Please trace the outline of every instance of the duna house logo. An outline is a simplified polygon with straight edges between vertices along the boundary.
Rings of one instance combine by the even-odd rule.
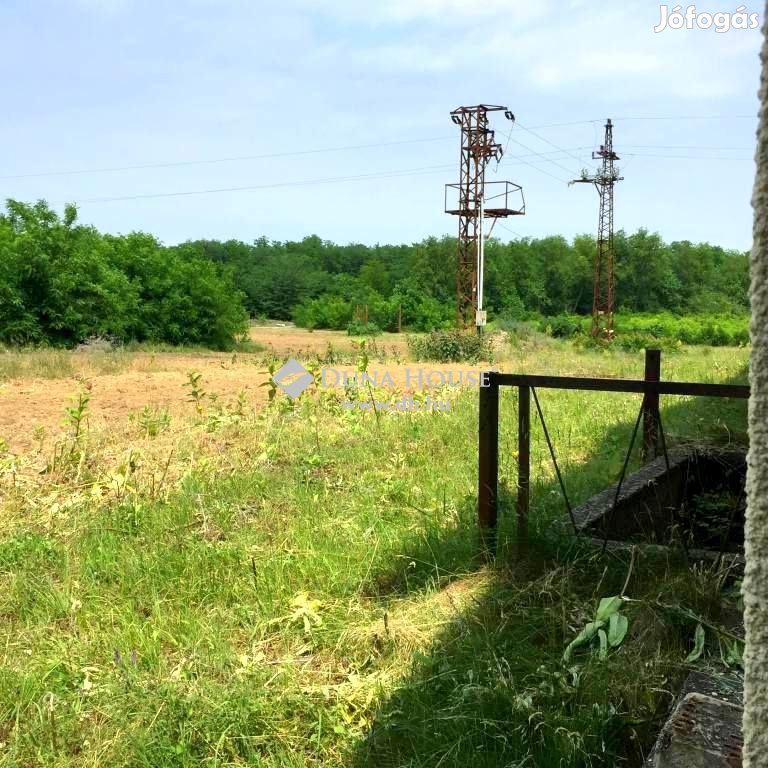
[[[293,399],[299,396],[309,385],[313,383],[314,378],[301,363],[291,357],[279,370],[274,373],[272,380],[286,395]]]

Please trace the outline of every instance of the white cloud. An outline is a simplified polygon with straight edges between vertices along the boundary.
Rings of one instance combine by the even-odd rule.
[[[488,0],[478,6],[456,0],[424,0],[420,3],[392,0],[385,8],[390,20],[398,18],[424,19],[434,14],[440,23],[408,28],[398,27],[398,36],[388,35],[382,43],[356,46],[350,52],[360,66],[384,73],[435,73],[458,74],[506,73],[511,81],[553,92],[576,85],[600,88],[606,97],[617,99],[658,95],[695,100],[717,99],[744,91],[745,62],[757,54],[761,37],[757,31],[733,30],[725,35],[706,30],[668,30],[659,34],[652,32],[656,20],[650,6],[629,3],[597,11],[593,5],[587,10],[579,0],[565,3],[537,18],[545,5],[519,17],[504,11],[508,6],[499,0]],[[463,15],[464,28],[447,30],[443,25],[454,13]],[[529,12],[531,3],[515,3]],[[373,15],[383,13],[381,5],[374,7]],[[338,0],[325,0],[326,6],[331,3],[338,7]]]

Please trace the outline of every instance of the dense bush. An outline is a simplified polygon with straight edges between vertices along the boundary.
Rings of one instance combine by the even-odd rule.
[[[617,343],[626,348],[639,348],[665,341],[693,345],[730,346],[749,344],[749,316],[745,313],[737,315],[695,315],[677,316],[670,313],[649,314],[645,313],[620,313],[615,316],[614,325]],[[560,315],[539,320],[540,329],[555,337],[566,338],[589,333],[591,318],[574,315]]]
[[[689,315],[678,317],[668,313],[661,313],[656,315],[637,314],[631,315],[618,315],[615,324],[617,335],[633,332],[644,333],[659,339],[670,339],[686,344],[719,346],[734,345],[744,345],[749,343],[749,316],[745,313],[738,315]]]
[[[138,233],[122,236],[103,235],[91,227],[77,224],[75,206],[67,206],[62,219],[43,202],[32,206],[8,200],[5,214],[0,214],[0,342],[11,344],[50,344],[69,347],[94,335],[109,335],[123,340],[225,347],[248,328],[242,294],[235,289],[230,269],[202,258],[162,247],[152,236]]]
[[[378,325],[370,322],[364,323],[354,320],[347,326],[347,334],[351,336],[365,336],[367,337],[380,335],[382,332]]]
[[[294,309],[293,318],[295,323],[300,326],[311,329],[317,328],[341,330],[345,328],[352,322],[354,313],[354,306],[344,299],[328,296],[324,296],[319,298],[308,300]]]
[[[581,317],[571,317],[564,315],[559,315],[540,321],[540,329],[555,338],[571,338],[582,333],[584,330]]]
[[[408,341],[410,352],[416,359],[443,362],[477,362],[481,360],[490,360],[492,355],[490,337],[486,334],[479,336],[473,331],[454,330],[434,331],[423,336],[409,336]]]

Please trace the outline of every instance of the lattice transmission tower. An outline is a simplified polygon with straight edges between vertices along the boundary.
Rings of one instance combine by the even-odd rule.
[[[593,300],[591,332],[593,337],[611,340],[614,334],[613,321],[615,297],[614,209],[614,186],[616,182],[624,180],[614,162],[620,159],[613,149],[613,126],[610,117],[605,124],[604,142],[597,151],[592,151],[592,159],[602,159],[602,164],[592,176],[585,169],[579,178],[570,183],[592,183],[597,190],[600,199],[598,229],[594,270]]]
[[[514,115],[507,107],[495,105],[461,106],[450,113],[452,121],[461,128],[460,165],[460,180],[458,184],[447,184],[445,190],[445,212],[459,217],[457,280],[457,324],[461,329],[476,325],[479,331],[485,324],[485,313],[483,309],[484,243],[490,232],[483,234],[483,219],[495,219],[524,214],[525,205],[521,186],[508,181],[486,182],[485,175],[490,160],[500,161],[504,150],[495,139],[495,133],[489,126],[488,113],[502,111],[507,119],[514,121]],[[488,197],[487,190],[490,186],[492,194]]]

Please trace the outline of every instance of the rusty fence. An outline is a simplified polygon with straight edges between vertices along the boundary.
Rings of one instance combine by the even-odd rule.
[[[518,374],[492,372],[488,374],[488,386],[480,388],[479,401],[478,464],[478,520],[485,544],[488,549],[495,548],[495,536],[498,514],[499,427],[499,399],[501,387],[516,387],[518,391],[518,466],[516,510],[519,539],[524,541],[527,537],[530,502],[530,449],[531,401],[533,397],[554,465],[557,478],[570,513],[570,505],[536,392],[537,388],[630,393],[642,394],[643,398],[635,429],[622,473],[622,479],[628,465],[636,433],[641,421],[643,426],[642,446],[644,455],[653,449],[657,455],[661,447],[666,451],[659,407],[660,395],[694,396],[748,399],[751,391],[748,385],[661,381],[661,350],[648,349],[645,358],[645,374],[643,379],[615,379]]]

